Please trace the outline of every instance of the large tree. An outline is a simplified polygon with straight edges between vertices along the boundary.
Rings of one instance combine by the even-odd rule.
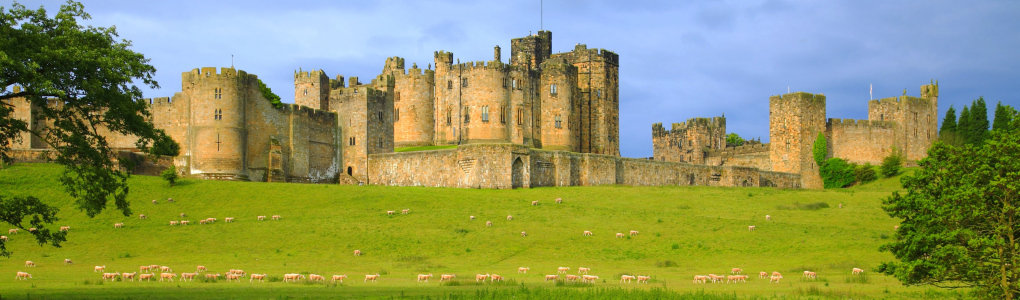
[[[955,133],[957,129],[957,124],[956,113],[955,108],[951,105],[948,109],[942,123],[942,125],[939,131],[940,135],[948,133]]]
[[[138,137],[136,148],[158,155],[177,155],[177,144],[149,121],[151,115],[136,82],[155,88],[159,86],[153,79],[155,69],[143,55],[130,50],[131,42],[119,39],[115,28],[84,26],[77,22],[91,18],[80,3],[69,1],[51,18],[42,7],[35,11],[15,2],[9,10],[0,6],[0,124],[0,159],[9,164],[12,143],[29,142],[20,140],[21,133],[27,132],[52,148],[55,162],[66,166],[59,180],[74,199],[76,207],[92,217],[102,211],[111,199],[123,215],[130,215],[131,211],[126,197],[129,191],[126,182],[128,174],[120,170],[111,160],[113,153],[102,130]],[[33,197],[16,197],[0,194],[0,220],[19,228],[25,228],[24,220],[40,230],[33,232],[39,244],[48,243],[57,246],[66,239],[63,234],[45,227],[55,219],[56,209]],[[49,125],[34,127],[13,115],[13,107],[25,104],[34,107],[36,120]],[[0,256],[10,256],[4,242],[0,240]]]
[[[992,138],[980,146],[951,147],[937,141],[929,150],[928,157],[918,161],[920,168],[911,176],[904,176],[902,182],[907,194],[896,193],[884,200],[883,207],[892,217],[902,220],[893,242],[882,246],[881,250],[891,252],[897,261],[884,263],[878,268],[881,272],[894,276],[906,285],[932,285],[940,287],[974,287],[981,297],[993,299],[1015,299],[1020,291],[1020,272],[1017,268],[1020,263],[1020,161],[1015,153],[1020,153],[1020,132],[1013,130],[998,130],[990,134]],[[1020,121],[1014,120],[1013,126],[1020,126]]]
[[[990,138],[989,127],[990,123],[988,117],[988,111],[985,100],[981,96],[979,98],[973,101],[970,110],[970,121],[968,130],[966,136],[968,143],[977,146],[981,145]]]
[[[1017,112],[1014,108],[1008,105],[1002,105],[1001,101],[997,103],[996,108],[994,112],[993,126],[993,130],[998,130],[1011,129],[1010,124],[1014,116]]]

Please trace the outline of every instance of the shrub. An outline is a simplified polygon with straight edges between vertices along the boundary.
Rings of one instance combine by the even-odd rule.
[[[901,166],[903,162],[903,157],[898,151],[894,149],[892,153],[888,156],[884,158],[881,167],[881,173],[883,177],[887,178],[895,176],[900,172]]]
[[[820,167],[820,174],[823,180],[824,188],[829,189],[846,187],[852,184],[855,180],[855,167],[844,160],[839,158],[832,158],[825,162],[825,164]]]
[[[819,132],[819,134],[817,138],[813,145],[812,150],[813,157],[816,163],[821,167],[825,162],[825,157],[828,155],[827,142],[823,132]]]
[[[856,182],[860,183],[864,183],[873,181],[877,179],[877,174],[873,166],[869,163],[865,163],[867,164],[857,166],[855,170],[855,176]]]
[[[170,165],[170,167],[162,171],[160,174],[161,177],[168,182],[171,187],[175,184],[178,179],[179,178],[174,165]]]

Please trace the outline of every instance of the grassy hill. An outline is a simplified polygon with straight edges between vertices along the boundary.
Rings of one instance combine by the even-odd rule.
[[[661,187],[561,187],[511,190],[289,184],[187,180],[171,188],[158,177],[134,176],[130,179],[132,216],[124,216],[112,208],[91,219],[78,210],[56,180],[61,166],[46,164],[22,164],[0,170],[0,195],[33,195],[61,208],[59,225],[72,227],[64,247],[38,246],[27,234],[12,235],[8,247],[16,253],[9,259],[0,259],[0,292],[1,298],[22,297],[161,297],[193,298],[197,295],[217,297],[273,298],[283,296],[306,297],[385,297],[405,295],[438,295],[489,289],[511,291],[521,285],[582,294],[591,289],[543,282],[545,274],[556,274],[556,267],[588,267],[603,280],[594,286],[647,290],[654,287],[685,293],[705,292],[709,295],[745,295],[773,297],[811,297],[928,298],[935,294],[925,288],[905,288],[893,279],[873,273],[874,266],[893,257],[876,249],[893,235],[896,222],[880,210],[881,199],[897,188],[899,179],[887,179],[841,191],[786,190],[767,188]],[[285,273],[346,274],[350,280],[342,285],[267,283],[185,282],[101,283],[92,266],[105,265],[108,271],[132,272],[149,263],[170,266],[178,273],[194,271],[199,264],[217,274],[233,268],[278,277]],[[692,284],[692,276],[702,274],[726,274],[735,266],[753,277],[745,284]],[[474,274],[497,273],[512,281],[497,287],[474,284]],[[620,274],[652,275],[651,284],[619,284]],[[781,271],[786,277],[779,285],[757,278],[758,271]],[[447,286],[438,284],[439,274],[458,274],[458,284]],[[27,271],[35,277],[29,281],[12,281],[15,271]],[[433,273],[436,277],[428,284],[414,282],[418,273]],[[865,279],[849,276],[854,266],[871,272]],[[818,271],[819,280],[801,280],[802,270]],[[382,274],[377,283],[363,283],[364,274]],[[258,215],[282,215],[279,221],[256,221]],[[191,220],[192,225],[168,227],[169,220]],[[616,232],[641,231],[636,237],[616,238]],[[198,225],[198,219],[219,218],[214,225]],[[532,268],[528,275],[515,272],[521,266]],[[25,260],[35,261],[38,268],[23,267]],[[63,266],[65,257],[74,260],[74,266]],[[594,231],[594,236],[582,237],[584,230]],[[138,213],[149,215],[149,220],[139,220]],[[222,222],[227,216],[237,219],[232,223]],[[398,214],[401,209],[410,209],[410,215]],[[355,258],[353,250],[360,250],[365,254]],[[113,228],[116,222],[124,222],[124,228]]]

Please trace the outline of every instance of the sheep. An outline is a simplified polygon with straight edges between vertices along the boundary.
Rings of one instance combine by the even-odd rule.
[[[623,238],[626,236],[622,233],[616,233],[616,237],[619,238]]]
[[[332,277],[332,281],[335,282],[339,280],[342,284],[345,278],[347,278],[347,276],[345,275],[333,275]],[[253,277],[256,275],[252,275]],[[431,274],[430,275],[431,277]]]
[[[843,204],[841,202],[839,205],[838,203],[838,208],[843,208]]]
[[[562,203],[562,199],[560,198],[556,198],[555,201],[555,203],[559,204]]]
[[[582,236],[591,236],[594,234],[590,231],[586,231],[588,230],[584,231],[583,230]]]
[[[174,198],[168,198],[167,201],[169,203],[174,203],[176,202],[172,199]]]
[[[546,283],[547,281],[551,280],[555,281],[559,279],[559,275],[546,275],[545,278]]]
[[[65,232],[69,231],[70,227],[68,226],[62,226],[58,229],[60,230],[58,231]]]
[[[894,230],[898,230],[900,226],[899,225],[895,225],[894,228]]]
[[[762,272],[759,272],[759,278],[764,278],[768,277],[768,273],[764,271],[760,271]]]
[[[227,274],[224,276],[228,282],[232,280],[237,280],[235,281],[240,282],[240,278],[244,276],[242,276],[237,274]]]
[[[770,283],[779,283],[779,280],[782,279],[782,276],[772,275],[770,278]]]
[[[9,238],[6,236],[0,236],[0,240],[7,241],[9,241]]]
[[[265,220],[266,216],[257,216],[257,220],[260,221]]]
[[[639,232],[635,230],[631,230],[629,234],[630,236],[634,236],[639,234]]]
[[[489,274],[490,282],[501,281],[504,279],[499,275],[495,274]]]
[[[578,274],[587,274],[590,270],[590,268],[583,267],[579,267],[578,270]]]
[[[314,281],[323,282],[325,281],[325,277],[320,275],[314,274],[310,274],[308,278],[309,278],[310,281]]]
[[[419,274],[417,278],[418,283],[419,282],[423,282],[423,281],[427,283],[429,278],[433,277],[434,276],[430,273],[431,274]],[[336,279],[334,274],[334,281]]]
[[[512,215],[508,215],[506,219],[509,221],[513,219]]]
[[[625,281],[628,283],[630,283],[633,278],[634,280],[635,276],[629,275],[621,275],[621,281],[619,282],[623,283]]]
[[[33,277],[32,276],[32,275],[28,273],[19,271],[19,272],[16,273],[16,280],[26,280]]]
[[[772,274],[772,276],[780,276],[778,277],[782,278],[782,276],[780,272],[776,271],[775,270]]]
[[[122,280],[131,279],[132,283],[134,281],[135,277],[137,274],[137,272],[132,272],[134,273],[122,273],[121,276]]]
[[[582,283],[594,283],[597,278],[598,280],[598,276],[590,275],[582,275]]]
[[[305,277],[304,276],[300,274],[296,274],[290,273],[292,274],[285,274],[284,277],[284,282],[288,282],[288,281],[292,282],[296,282],[301,279]]]
[[[29,232],[33,232],[37,231],[37,229],[33,227],[34,228],[29,228],[28,230]]]
[[[280,219],[280,215],[273,215],[271,219],[274,220],[278,220]]]
[[[469,215],[469,220],[475,220],[476,217],[472,215],[470,217]]]
[[[731,274],[740,274],[744,271],[742,269],[738,268],[732,268],[731,270]]]
[[[767,215],[765,216],[766,220],[771,220],[771,219],[770,215]]]
[[[521,234],[522,237],[526,237],[527,235],[528,234],[524,231],[522,231]]]
[[[179,222],[177,221],[169,221],[169,225],[172,226],[180,225],[179,224]]]
[[[216,279],[218,279],[222,275],[218,273],[216,274],[206,274],[204,275],[207,280]]]
[[[853,268],[852,270],[852,274],[855,275],[856,275],[860,274],[864,272],[864,270],[859,268]]]
[[[535,200],[537,201],[532,201],[532,204],[533,206],[537,206],[539,203],[539,201]]]
[[[66,265],[72,265],[73,263],[71,259],[66,259],[64,260],[65,264]]]
[[[197,266],[197,268],[196,272],[206,272],[207,270],[207,268],[203,266]]]
[[[191,222],[187,220],[183,220],[179,222],[181,223],[179,224],[183,225],[187,225]]]
[[[403,209],[401,212],[401,214],[409,214],[409,209]]]
[[[808,272],[804,275],[808,278],[812,278],[813,279],[817,278],[817,274],[814,272]]]
[[[250,282],[252,282],[257,279],[261,282],[264,282],[264,279],[268,276],[265,274],[252,274],[250,277]]]
[[[395,214],[395,211],[386,211],[387,215],[391,215]]]
[[[803,270],[803,275],[804,277],[808,277],[808,274],[812,272],[811,271],[805,270],[804,272]]]
[[[713,274],[709,274],[708,276],[712,281],[714,283],[720,283],[724,281],[725,277],[723,276]]]
[[[530,271],[530,268],[528,267],[519,267],[518,269],[518,273],[524,273],[526,274],[529,269]]]
[[[232,269],[228,272],[231,274],[240,275],[238,276],[243,277],[247,274],[242,270],[238,270]]]
[[[139,271],[145,273],[143,272],[148,272],[150,270],[150,266],[140,266],[140,267]]]
[[[121,228],[123,227],[123,223],[116,223],[114,224],[115,228]]]
[[[154,200],[151,201],[153,205],[154,204],[158,204],[158,201],[154,199]]]
[[[218,219],[216,218],[207,218],[207,221],[210,223],[215,223],[213,222],[218,221]]]
[[[559,267],[557,271],[558,275],[560,273],[566,274],[565,273],[570,270],[570,268],[568,267]]]
[[[354,254],[355,256],[359,256],[363,253],[359,250],[354,250]]]
[[[161,266],[160,268],[161,272],[173,272],[171,268],[167,266]]]
[[[708,277],[704,275],[695,275],[694,278],[693,283],[706,283]]]
[[[186,214],[185,213],[181,213],[178,215],[182,218],[186,217]]]
[[[749,231],[754,231],[756,227],[757,226],[752,225],[748,227]]]
[[[95,272],[100,272],[105,270],[105,265],[103,266],[95,266],[94,271]]]
[[[370,280],[374,282],[376,282],[376,281],[380,275],[379,274],[376,274],[372,275],[365,275],[365,282],[369,281]]]
[[[9,229],[8,233],[13,235],[17,235],[18,233],[18,229]]]
[[[111,280],[116,281],[116,277],[120,275],[119,272],[117,273],[103,273],[102,276],[103,280],[106,281]]]
[[[234,218],[232,217],[226,217],[225,220],[226,224],[227,223],[233,222]]]
[[[493,223],[491,221],[487,221],[485,225],[487,227],[491,227]]]
[[[452,281],[456,276],[455,274],[444,274],[442,275],[441,276],[441,281],[442,283],[445,279],[446,280]]]
[[[566,275],[565,278],[568,281],[572,282],[579,278],[577,275]]]
[[[478,281],[484,282],[488,277],[489,279],[489,274],[476,274],[476,282],[480,282]]]
[[[31,261],[26,261],[25,263],[25,267],[36,267],[35,263]]]
[[[148,219],[148,217],[144,214],[139,214],[139,219]]]
[[[159,269],[160,269],[160,266],[158,265],[149,265],[149,268],[150,272],[154,272]]]
[[[151,274],[142,274],[138,275],[139,277],[139,281],[144,280],[148,281],[155,275],[150,273]]]
[[[200,225],[205,224],[207,224],[207,220],[200,220],[199,223]]]
[[[650,280],[650,276],[642,276],[638,275],[640,276],[636,276],[638,283],[646,283],[647,285],[649,278]]]

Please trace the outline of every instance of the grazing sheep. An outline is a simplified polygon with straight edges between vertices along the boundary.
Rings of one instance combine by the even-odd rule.
[[[547,281],[551,280],[555,281],[559,279],[559,275],[546,275],[545,278],[546,283]]]
[[[180,225],[179,224],[179,222],[177,221],[169,221],[169,225],[172,226]]]
[[[572,282],[579,278],[577,275],[571,275],[567,274],[569,275],[565,275],[565,279],[568,281]]]
[[[140,266],[140,271],[142,272],[146,272],[150,271],[150,266]]]
[[[264,282],[264,279],[268,276],[265,274],[252,274],[250,277],[250,282],[252,282],[257,279],[258,280],[261,282]],[[335,275],[334,276],[335,278]]]
[[[304,276],[300,274],[296,274],[290,273],[292,274],[285,274],[284,277],[284,282],[296,282],[299,280],[304,278]]]
[[[524,231],[522,231],[521,234],[522,237],[526,237],[527,235],[528,234]]]
[[[144,280],[148,281],[155,275],[153,274],[140,274],[139,277],[139,281]]]
[[[639,232],[635,230],[631,230],[629,234],[630,236],[634,236],[639,234]]]
[[[233,222],[234,218],[232,217],[226,217],[225,220],[226,224],[227,223]]]
[[[770,283],[779,283],[779,280],[782,279],[782,276],[778,276],[774,275],[770,277]]]
[[[638,275],[640,276],[636,276],[637,282],[640,283],[646,283],[647,285],[649,278],[650,280],[650,276],[642,276]]]
[[[35,263],[31,261],[26,261],[25,263],[25,267],[36,267]]]
[[[537,206],[539,203],[539,201],[532,201],[532,205],[535,206]]]
[[[196,272],[206,272],[207,270],[207,268],[203,266],[197,266],[197,268]]]
[[[395,214],[395,211],[386,211],[387,215],[391,215]]]
[[[704,275],[695,275],[694,278],[693,283],[706,283],[708,276]]]
[[[499,275],[495,274],[489,274],[490,282],[501,281],[504,279]]]
[[[216,274],[204,274],[205,278],[210,279],[217,279],[222,276],[222,275],[218,273]]]
[[[32,278],[32,275],[28,273],[19,271],[19,272],[16,273],[16,280],[27,280],[28,278]]]
[[[446,280],[452,281],[456,276],[455,274],[444,274],[442,275],[441,276],[441,281],[442,283],[445,279]]]
[[[122,273],[121,276],[122,280],[131,279],[132,283],[134,281],[135,277],[137,274],[137,272],[132,272],[134,273]]]
[[[13,235],[17,235],[18,233],[18,229],[9,229],[8,233]]]
[[[621,283],[625,282],[630,283],[632,279],[634,279],[637,277],[630,275],[621,275]]]
[[[191,222],[187,220],[183,220],[179,222],[181,223],[179,224],[183,225],[187,225]]]
[[[34,228],[29,228],[28,230],[29,232],[33,232],[37,231],[37,229],[33,227]]]
[[[7,241],[9,240],[7,236],[0,236],[0,240]]]
[[[403,209],[401,212],[401,214],[409,214],[409,209]]]
[[[154,272],[159,269],[160,269],[160,266],[158,265],[149,265],[149,268],[150,272]]]
[[[278,220],[280,219],[280,215],[273,215],[272,218],[272,220]]]
[[[748,227],[749,231],[754,231],[756,227],[757,226],[752,225]]]
[[[508,215],[507,218],[508,222],[509,221],[513,219],[512,215]]]
[[[582,280],[582,283],[594,283],[597,278],[598,280],[598,276],[590,275],[583,275],[581,276]]]
[[[116,223],[114,224],[115,228],[121,228],[123,227],[123,223]]]
[[[475,220],[476,217],[472,215],[473,216],[469,216],[469,220]]]
[[[355,256],[359,256],[363,253],[359,250],[355,250],[354,253]]]
[[[186,217],[186,214],[185,213],[181,213],[178,215],[182,218]]]
[[[558,204],[562,203],[562,199],[561,198],[557,198],[556,197],[555,202]]]
[[[152,200],[152,204],[158,204],[157,200]]]
[[[68,226],[61,226],[59,229],[59,231],[65,232],[69,231],[70,227]]]
[[[148,217],[144,214],[139,214],[139,219],[148,219]]]
[[[524,273],[526,274],[530,269],[529,267],[519,267],[518,272],[519,273]]]
[[[116,277],[120,275],[119,272],[117,273],[103,273],[102,276],[103,280],[106,281],[111,280],[116,281]]]
[[[376,281],[380,275],[379,274],[376,274],[372,275],[365,275],[365,282],[369,281],[370,280],[374,282],[376,282]]]
[[[427,283],[429,278],[433,277],[434,276],[430,273],[431,274],[419,274],[417,277],[417,281],[419,282],[423,282],[423,281]],[[335,282],[335,278],[334,276],[334,280]]]
[[[626,236],[622,233],[616,233],[616,237],[619,238],[623,238]]]
[[[260,221],[265,220],[266,216],[257,216],[257,220]]]
[[[765,216],[766,220],[771,220],[771,219],[770,215],[767,215]]]
[[[325,281],[325,277],[320,275],[314,274],[310,274],[308,278],[309,278],[310,281],[323,282]]]
[[[864,270],[859,268],[853,268],[852,270],[852,274],[855,275],[856,275],[860,274],[864,272]]]
[[[205,224],[207,224],[207,220],[200,220],[199,223],[200,225]]]
[[[579,267],[578,270],[578,274],[587,274],[590,270],[590,268],[583,267]]]
[[[738,268],[732,268],[731,270],[731,274],[740,274],[744,271],[742,269]]]
[[[232,280],[237,280],[235,281],[240,282],[240,278],[244,276],[242,276],[237,274],[227,274],[223,277],[229,282]]]
[[[64,260],[65,264],[66,265],[72,265],[73,263],[71,259],[66,259]]]
[[[485,225],[487,227],[491,227],[493,223],[491,221],[487,221]]]
[[[558,274],[561,273],[565,274],[571,268],[567,267],[559,267],[557,271]]]
[[[768,273],[764,271],[761,271],[759,274],[759,278],[764,278],[768,277]]]
[[[590,231],[586,231],[588,230],[584,231],[583,230],[582,236],[591,236],[594,234]]]
[[[95,272],[100,272],[105,270],[105,265],[103,266],[95,266],[94,271]]]
[[[160,267],[161,272],[173,272],[171,268],[167,266],[164,266]]]
[[[174,198],[168,198],[167,201],[169,203],[174,203],[176,202],[172,199]]]
[[[347,276],[345,275],[333,275],[332,277],[332,281],[334,282],[339,280],[342,284],[345,278],[347,278]],[[252,275],[253,277],[256,275]],[[430,275],[431,277],[431,274]]]

